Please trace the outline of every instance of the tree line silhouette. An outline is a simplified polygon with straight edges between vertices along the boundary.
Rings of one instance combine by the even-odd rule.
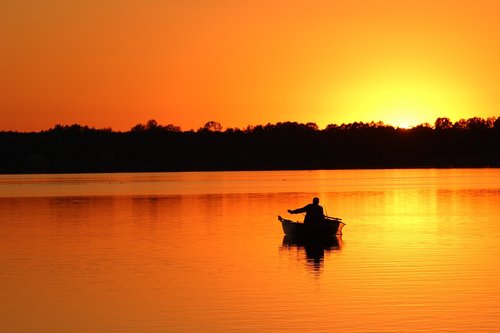
[[[339,125],[331,124],[322,130],[314,123],[281,122],[274,124],[250,126],[244,129],[234,128],[223,129],[222,125],[215,121],[208,122],[198,130],[182,131],[180,127],[172,124],[162,125],[153,120],[137,125],[125,132],[116,132],[109,129],[97,129],[79,125],[57,125],[53,128],[39,132],[0,132],[0,173],[44,173],[99,172],[181,171],[224,170],[264,170],[378,168],[440,167],[500,167],[500,118],[484,118],[475,117],[454,122],[447,118],[438,118],[433,125],[425,123],[410,129],[397,128],[380,122],[357,122]]]

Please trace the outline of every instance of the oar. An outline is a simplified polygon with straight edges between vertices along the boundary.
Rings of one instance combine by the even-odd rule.
[[[324,217],[327,219],[336,221],[341,222],[343,223],[341,218],[326,216]]]

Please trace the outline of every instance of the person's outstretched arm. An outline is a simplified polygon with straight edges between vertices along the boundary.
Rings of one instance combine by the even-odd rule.
[[[306,206],[304,207],[293,210],[289,210],[287,211],[291,214],[294,214],[303,213],[307,211],[306,207],[308,206]]]

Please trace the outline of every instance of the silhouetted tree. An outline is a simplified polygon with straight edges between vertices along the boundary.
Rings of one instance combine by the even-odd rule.
[[[131,128],[131,132],[140,132],[138,133],[145,132],[180,132],[181,128],[178,126],[171,124],[164,125],[160,125],[156,120],[152,119],[148,120],[146,124],[138,124]]]
[[[133,126],[129,132],[114,132],[110,129],[97,129],[79,125],[57,125],[50,129],[36,133],[0,132],[0,173],[15,172],[88,172],[131,171],[216,170],[305,169],[417,167],[500,166],[500,156],[497,152],[500,144],[500,118],[491,117],[487,119],[474,117],[453,123],[447,118],[437,118],[433,127],[426,123],[410,129],[401,129],[378,122],[357,122],[341,125],[329,124],[323,131],[314,123],[281,122],[273,124],[247,126],[244,130],[229,128],[223,132],[220,123],[211,121],[197,131],[181,131],[180,127],[171,124],[161,125],[154,120]]]
[[[181,128],[182,127],[171,124],[167,124],[167,125],[162,127],[165,131],[170,132],[181,132]]]
[[[443,117],[441,118],[437,118],[435,122],[435,129],[440,130],[445,130],[450,129],[453,127],[453,123],[451,122],[449,118]]]
[[[496,118],[493,122],[493,127],[496,129],[500,129],[500,117]]]
[[[480,130],[488,128],[487,123],[484,119],[478,117],[472,117],[474,118],[469,118],[467,121],[467,129],[472,130]]]
[[[146,130],[146,126],[143,124],[138,124],[136,125],[131,128],[131,132],[145,132]]]
[[[304,125],[309,129],[313,131],[318,131],[319,129],[318,125],[317,124],[312,122],[309,122]]]
[[[465,130],[469,127],[467,125],[467,121],[465,119],[461,119],[459,120],[453,124],[453,128],[459,130]]]
[[[200,130],[200,131],[217,132],[221,132],[223,128],[221,124],[219,122],[213,121],[208,121]]]

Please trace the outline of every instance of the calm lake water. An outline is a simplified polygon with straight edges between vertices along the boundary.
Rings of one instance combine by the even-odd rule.
[[[0,332],[18,333],[47,332],[87,333],[108,332],[380,332],[499,332],[500,325],[500,169],[423,169],[419,170],[374,170],[172,173],[45,175],[0,175]],[[287,215],[286,209],[300,207],[310,202],[317,195],[329,215],[340,217],[346,223],[343,236],[327,246],[304,246],[285,241],[276,215],[301,219],[300,215]]]

